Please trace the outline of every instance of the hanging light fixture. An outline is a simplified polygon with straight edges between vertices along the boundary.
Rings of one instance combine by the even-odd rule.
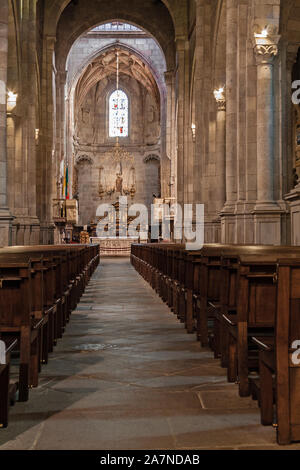
[[[126,162],[134,163],[134,159],[133,155],[129,154],[119,143],[119,137],[117,134],[116,139],[116,143],[114,147],[113,148],[112,152],[107,152],[106,155],[110,155],[112,160],[113,161],[118,164],[119,162],[120,166],[120,171],[122,175],[122,162]],[[119,106],[119,51],[120,50],[116,49],[116,81],[117,103],[118,108]]]

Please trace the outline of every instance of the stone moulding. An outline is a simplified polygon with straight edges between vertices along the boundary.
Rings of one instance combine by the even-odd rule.
[[[145,156],[143,160],[144,163],[146,164],[150,162],[155,161],[159,163],[160,163],[160,157],[158,155],[154,154],[150,154],[146,156]]]
[[[86,163],[89,164],[93,165],[94,161],[92,157],[88,155],[84,154],[77,156],[75,160],[75,164],[76,166],[82,164]]]

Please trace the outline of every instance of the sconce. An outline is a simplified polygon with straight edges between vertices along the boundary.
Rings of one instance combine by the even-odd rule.
[[[225,86],[224,86],[217,89],[213,91],[214,95],[217,105],[218,112],[219,111],[225,111],[226,109],[226,101],[225,90]]]
[[[191,124],[192,138],[193,142],[195,142],[196,134],[196,127],[194,123]]]
[[[224,88],[225,87],[222,87],[217,90],[214,90],[214,94],[216,101],[225,101]]]
[[[13,91],[8,91],[7,94],[7,112],[10,113],[12,112],[16,105],[18,95],[17,94],[12,92]]]
[[[39,136],[40,130],[39,129],[35,129],[35,137],[36,143],[37,145],[39,140]]]
[[[267,38],[268,36],[268,31],[266,26],[260,33],[255,32],[254,34],[255,38]]]

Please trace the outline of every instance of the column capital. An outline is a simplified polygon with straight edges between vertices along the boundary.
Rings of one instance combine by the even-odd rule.
[[[257,65],[265,64],[269,64],[272,65],[275,57],[278,55],[278,45],[276,44],[256,44],[254,47],[254,51]]]
[[[171,82],[175,76],[175,70],[166,70],[168,71],[164,72],[164,76],[166,83]]]
[[[46,36],[45,37],[47,45],[47,49],[54,49],[56,41],[56,36],[48,35]]]
[[[65,85],[67,77],[67,73],[69,72],[62,70],[57,70],[57,79],[61,85]]]
[[[252,39],[254,48],[254,52],[256,60],[257,65],[266,64],[273,65],[274,57],[278,55],[279,51],[279,47],[278,47],[281,37],[278,33],[278,29],[277,25],[269,24],[263,27],[257,24],[253,25],[253,34]]]
[[[224,100],[216,100],[217,106],[217,110],[220,111],[226,111],[226,101]]]
[[[184,50],[186,49],[186,45],[188,42],[188,38],[184,35],[179,35],[181,36],[176,36],[175,41],[177,49],[178,50]]]

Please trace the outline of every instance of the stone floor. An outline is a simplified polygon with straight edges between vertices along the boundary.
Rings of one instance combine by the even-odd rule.
[[[47,366],[43,367],[38,388],[31,390],[28,403],[18,403],[11,409],[9,428],[0,430],[0,449],[20,450],[47,449],[55,450],[174,449],[279,449],[275,441],[274,428],[261,426],[257,405],[249,398],[239,398],[236,385],[227,383],[224,371],[209,350],[201,349],[194,336],[186,333],[183,327],[142,278],[134,271],[127,258],[106,258],[96,271],[77,309],[73,314],[64,336],[55,349]],[[299,449],[300,445],[290,446]]]

